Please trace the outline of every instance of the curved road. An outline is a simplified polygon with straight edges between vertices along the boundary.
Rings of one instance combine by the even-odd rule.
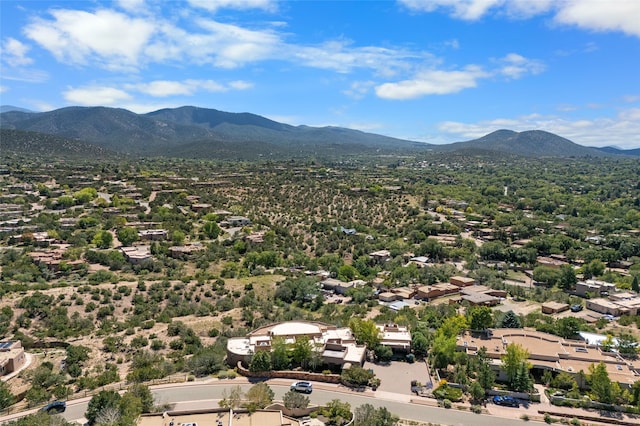
[[[508,426],[525,422],[517,419],[474,414],[470,412],[411,403],[409,395],[385,394],[380,393],[365,395],[360,392],[346,390],[335,385],[315,384],[314,392],[310,395],[311,403],[317,405],[322,405],[334,399],[349,402],[352,408],[368,403],[376,407],[385,407],[391,412],[398,415],[402,418],[434,423],[443,425]],[[156,404],[176,404],[176,409],[187,409],[218,408],[218,400],[222,399],[224,390],[239,385],[245,393],[252,385],[245,382],[235,382],[231,380],[221,382],[217,381],[205,384],[201,383],[189,383],[178,386],[172,385],[152,389]],[[76,403],[70,403],[63,417],[70,422],[83,417],[88,405],[88,400]],[[282,400],[283,395],[288,391],[288,385],[269,383],[275,394],[275,400]]]

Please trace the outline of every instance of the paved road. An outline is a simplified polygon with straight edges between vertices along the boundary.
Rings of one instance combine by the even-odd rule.
[[[375,398],[372,391],[364,395],[355,391],[340,391],[334,386],[319,384],[315,384],[314,392],[310,397],[312,404],[322,405],[334,399],[349,402],[353,408],[366,403],[371,404],[376,407],[384,407],[403,418],[445,425],[458,426],[472,425],[477,426],[509,426],[525,422],[518,419],[473,414],[469,412],[410,403],[411,396],[377,392]],[[222,397],[224,390],[239,385],[245,393],[252,385],[230,380],[223,382],[216,381],[208,384],[186,384],[179,387],[173,386],[153,389],[156,404],[174,404],[178,403],[176,408],[186,409],[205,408],[214,408],[218,407],[217,403]],[[88,401],[75,404],[70,404],[63,415],[69,422],[83,417],[87,407]],[[280,401],[288,389],[287,385],[269,383],[275,394],[275,399]],[[532,424],[536,422],[526,422]]]

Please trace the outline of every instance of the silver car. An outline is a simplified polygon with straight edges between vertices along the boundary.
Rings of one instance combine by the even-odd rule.
[[[293,391],[299,392],[306,393],[310,394],[312,391],[312,383],[305,381],[303,381],[293,382],[290,388]]]

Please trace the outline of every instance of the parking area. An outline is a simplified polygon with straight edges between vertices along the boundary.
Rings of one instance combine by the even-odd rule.
[[[429,383],[428,370],[425,362],[417,362],[413,363],[401,362],[396,361],[388,364],[376,364],[368,361],[364,365],[364,369],[372,369],[376,375],[381,380],[381,384],[378,389],[385,392],[404,394],[411,394],[411,381],[416,380],[424,384]]]

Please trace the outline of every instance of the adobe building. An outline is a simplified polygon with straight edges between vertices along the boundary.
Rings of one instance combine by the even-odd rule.
[[[411,334],[409,331],[408,327],[402,326],[392,323],[382,324],[376,325],[380,333],[380,343],[382,346],[386,346],[397,352],[410,352],[411,348]]]
[[[159,413],[142,414],[138,419],[136,423],[137,426],[184,426],[190,425],[215,426],[251,426],[255,425],[266,426],[300,426],[300,421],[284,415],[281,410],[257,410],[253,412],[243,409],[214,408],[206,410],[174,411],[170,411]]]
[[[590,366],[602,362],[605,366],[610,379],[618,383],[625,388],[630,388],[636,380],[640,379],[640,373],[634,364],[626,360],[616,353],[602,351],[599,346],[582,341],[566,340],[557,336],[540,332],[522,329],[490,329],[485,337],[467,332],[457,337],[457,350],[466,352],[469,356],[475,356],[481,347],[486,347],[487,355],[492,361],[492,367],[498,374],[498,379],[506,381],[506,374],[501,367],[502,363],[500,358],[505,355],[507,346],[512,343],[520,345],[529,352],[528,360],[532,365],[532,369],[541,374],[545,369],[555,373],[566,372],[577,377],[580,371],[588,374]]]
[[[335,326],[318,322],[304,321],[291,321],[273,324],[256,329],[244,337],[229,338],[227,344],[227,363],[234,366],[239,362],[248,365],[253,354],[259,351],[271,351],[273,338],[282,338],[288,344],[294,344],[297,339],[304,338],[308,339],[313,347],[321,353],[322,363],[329,365],[334,365],[342,367],[354,365],[363,365],[367,348],[363,345],[358,345],[350,328],[339,328]]]
[[[450,277],[449,282],[454,285],[460,287],[466,287],[471,286],[477,284],[476,280],[472,278],[468,277],[456,276],[452,276],[454,277]]]
[[[9,374],[20,369],[26,362],[26,356],[20,341],[0,341],[0,376],[8,375]]]

